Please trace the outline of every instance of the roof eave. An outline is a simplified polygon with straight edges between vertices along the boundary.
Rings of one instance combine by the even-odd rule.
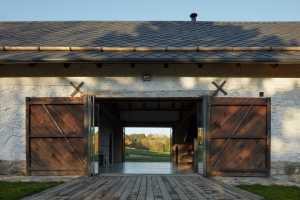
[[[137,58],[139,59],[131,58],[102,58],[100,59],[48,59],[26,60],[16,60],[10,59],[4,60],[0,60],[0,64],[29,64],[33,63],[42,64],[47,63],[51,64],[60,63],[165,63],[188,64],[196,64],[201,63],[205,64],[205,63],[209,64],[218,63],[226,63],[230,64],[231,63],[252,64],[256,63],[267,64],[300,64],[300,58],[295,60],[287,59],[222,59],[218,58],[214,59],[210,58],[211,59],[157,59]]]

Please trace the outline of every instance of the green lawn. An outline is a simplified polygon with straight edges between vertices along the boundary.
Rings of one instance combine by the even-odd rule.
[[[128,162],[170,162],[170,152],[155,152],[147,150],[137,149],[125,148],[125,161]]]
[[[51,187],[57,186],[58,185],[62,183],[54,182],[4,182],[0,181],[0,200],[16,200],[29,195],[40,192]]]
[[[243,185],[237,186],[242,189],[256,194],[263,197],[267,200],[300,200],[300,188],[295,186],[280,186],[276,185],[266,186],[255,184],[257,185]]]

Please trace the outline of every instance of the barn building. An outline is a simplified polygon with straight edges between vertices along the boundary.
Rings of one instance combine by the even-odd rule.
[[[254,176],[287,175],[299,178],[300,170],[300,22],[210,22],[191,20],[193,21],[160,21],[128,22],[124,21],[36,22],[0,22],[0,174],[55,175],[97,175],[102,165],[111,166],[124,161],[124,145],[123,128],[129,126],[172,127],[172,162],[179,171],[188,169],[198,173],[200,168],[205,176]],[[204,145],[203,162],[199,163],[196,158],[200,153],[197,148],[200,143]]]

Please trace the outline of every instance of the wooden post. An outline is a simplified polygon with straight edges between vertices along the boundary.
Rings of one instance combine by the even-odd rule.
[[[86,175],[90,175],[91,173],[91,169],[90,148],[90,132],[91,118],[90,120],[91,114],[90,107],[91,105],[90,100],[90,96],[84,96],[84,125],[86,145],[85,150],[85,155],[87,155],[87,160]]]
[[[29,135],[30,131],[30,98],[28,97],[26,97],[26,172],[25,172],[27,176],[29,176],[31,175],[30,164],[30,159],[31,161],[30,154],[31,154],[30,151],[30,133]]]
[[[208,162],[207,155],[209,149],[208,148],[209,144],[208,139],[209,129],[208,125],[209,126],[210,108],[209,101],[210,103],[210,96],[206,95],[207,96],[203,96],[202,106],[203,110],[202,112],[203,116],[203,133],[204,141],[203,146],[204,144],[203,153],[203,175],[207,177],[208,175],[209,177],[209,170],[207,167],[208,164],[206,163]]]
[[[271,98],[266,98],[267,106],[267,150],[266,155],[267,153],[266,158],[266,167],[268,170],[267,176],[270,176],[271,168]]]

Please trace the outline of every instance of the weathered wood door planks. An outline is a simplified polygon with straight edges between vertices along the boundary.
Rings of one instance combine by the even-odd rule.
[[[206,175],[243,176],[265,176],[269,175],[270,169],[270,99],[266,98],[240,98],[214,97],[208,99],[208,110],[206,124]]]
[[[84,125],[84,103],[82,98],[27,98],[27,168],[28,174],[35,175],[85,175],[87,172],[87,155],[86,147],[87,143]]]

